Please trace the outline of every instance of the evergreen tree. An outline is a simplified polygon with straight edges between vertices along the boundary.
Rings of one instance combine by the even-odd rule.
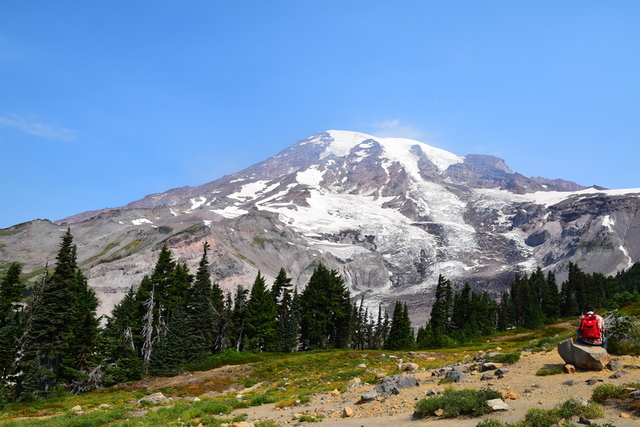
[[[26,286],[20,281],[21,269],[20,263],[12,263],[9,267],[6,275],[0,283],[0,393],[0,408],[9,398],[9,388],[12,371],[12,365],[18,354],[19,338],[21,334],[23,325],[22,314],[22,308],[19,304],[22,298]]]
[[[301,327],[300,334],[300,339],[303,349],[346,348],[350,342],[350,332],[351,308],[349,292],[342,279],[335,270],[328,270],[323,264],[319,264],[316,268],[300,298]]]
[[[103,366],[104,372],[102,380],[107,386],[133,380],[139,380],[143,373],[143,363],[135,343],[140,339],[134,339],[134,330],[140,322],[137,318],[137,304],[135,300],[135,292],[132,287],[122,300],[116,305],[107,319],[105,327],[101,335],[100,353],[103,358]]]
[[[266,351],[270,352],[275,350],[275,341],[277,330],[277,310],[275,300],[271,292],[267,290],[264,278],[259,271],[252,287],[246,311],[246,347],[249,351],[258,352]]]
[[[238,285],[236,291],[232,306],[233,307],[230,313],[229,337],[230,345],[234,347],[238,351],[244,350],[246,343],[246,333],[245,329],[246,325],[247,301],[249,290],[245,289],[242,285]]]
[[[145,372],[153,369],[155,373],[166,372],[174,372],[176,361],[181,357],[175,356],[174,349],[166,350],[172,342],[180,341],[180,335],[188,322],[185,309],[191,288],[193,277],[189,274],[187,266],[176,262],[166,244],[161,250],[152,275],[143,278],[136,294],[137,314],[136,318],[137,322],[134,338],[138,340],[135,347],[139,348]],[[170,326],[180,324],[180,329]],[[184,351],[184,347],[179,350]]]
[[[22,273],[22,269],[19,263],[11,263],[5,276],[0,283],[0,326],[22,309],[19,304],[22,299],[26,286],[20,279]]]
[[[392,318],[390,330],[387,339],[383,348],[390,350],[411,350],[414,346],[415,340],[408,313],[408,309],[406,303],[403,305],[398,299],[395,304],[394,311]]]
[[[78,269],[76,251],[69,228],[62,239],[58,254],[56,266],[52,275],[46,279],[41,289],[36,290],[21,343],[21,355],[17,363],[17,373],[16,396],[18,400],[25,401],[48,396],[60,379],[70,382],[84,379],[79,369],[86,368],[86,348],[81,345],[76,347],[76,339],[85,343],[93,341],[95,319],[95,295],[87,288],[86,281]],[[80,336],[80,330],[85,326],[90,327],[87,336]]]
[[[185,310],[181,307],[176,307],[172,312],[166,329],[161,331],[149,359],[149,374],[157,376],[174,376],[180,373],[182,364],[187,362],[187,353],[188,343],[191,339],[187,316]]]
[[[556,277],[553,272],[549,271],[546,278],[546,286],[543,294],[542,295],[541,308],[547,322],[551,322],[555,320],[560,316],[561,306],[561,300],[560,295],[556,281]]]
[[[190,291],[187,303],[187,320],[188,334],[190,338],[187,343],[187,348],[193,360],[197,361],[206,358],[211,352],[214,347],[214,339],[218,332],[218,326],[216,316],[215,307],[219,302],[214,305],[213,296],[213,287],[210,279],[209,266],[207,255],[209,245],[205,242],[203,249],[203,253],[192,289]]]

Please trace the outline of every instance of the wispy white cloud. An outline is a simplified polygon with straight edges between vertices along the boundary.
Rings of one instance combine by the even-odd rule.
[[[398,119],[391,119],[373,123],[374,132],[376,136],[383,137],[393,137],[413,139],[423,139],[429,136],[427,133],[413,126],[403,123]]]
[[[68,141],[74,140],[77,136],[77,131],[55,126],[49,125],[33,119],[27,119],[16,114],[11,113],[5,116],[0,116],[0,127],[8,127],[20,130],[25,133],[53,140]]]

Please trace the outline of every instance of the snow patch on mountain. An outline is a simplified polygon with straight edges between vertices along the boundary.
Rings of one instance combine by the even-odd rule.
[[[362,144],[363,141],[373,140],[377,141],[382,147],[390,160],[399,162],[406,166],[412,166],[414,173],[417,169],[417,159],[411,147],[419,146],[429,159],[440,171],[445,171],[450,165],[464,162],[464,157],[458,156],[445,150],[440,149],[418,141],[402,138],[393,138],[387,137],[383,138],[356,132],[333,130],[327,131],[333,140],[326,148],[320,158],[322,159],[330,155],[334,155],[338,157],[343,157],[348,155],[354,147],[360,145],[360,148],[370,148],[371,144]]]

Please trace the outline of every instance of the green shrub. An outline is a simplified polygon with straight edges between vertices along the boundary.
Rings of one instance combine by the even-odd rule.
[[[531,408],[525,416],[525,423],[530,426],[535,427],[550,427],[558,423],[562,418],[557,410],[545,410],[537,408]]]
[[[301,415],[298,420],[300,422],[309,422],[309,423],[322,421],[324,417],[321,415],[314,415],[316,416],[310,415],[308,415],[304,414],[306,415]]]
[[[416,404],[416,415],[422,417],[435,414],[438,409],[443,409],[443,416],[447,418],[454,418],[463,415],[468,415],[479,416],[492,411],[486,404],[487,400],[502,398],[502,394],[497,391],[486,388],[481,390],[471,389],[464,389],[460,390],[446,389],[441,396],[435,396],[423,399]]]
[[[627,392],[624,386],[620,385],[606,384],[601,384],[594,389],[592,395],[592,399],[596,402],[603,403],[607,400],[613,398],[620,398],[626,394]]]
[[[562,374],[563,372],[563,367],[560,365],[552,365],[554,366],[549,366],[541,369],[536,372],[536,376],[544,376]]]
[[[506,425],[501,422],[495,419],[488,418],[479,422],[476,426],[477,427],[503,427]]]
[[[559,405],[558,412],[562,418],[570,418],[576,416],[581,416],[588,419],[600,418],[604,416],[604,412],[601,406],[594,402],[587,402],[580,398],[572,398]]]
[[[496,354],[489,359],[492,361],[498,363],[509,364],[513,364],[520,360],[521,353],[519,350],[514,352],[504,353],[500,353]]]
[[[617,310],[612,310],[605,316],[606,331],[608,342],[608,352],[616,354],[640,354],[640,323],[637,318],[625,314]]]

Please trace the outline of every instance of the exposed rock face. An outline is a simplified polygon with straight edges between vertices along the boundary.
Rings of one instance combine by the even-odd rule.
[[[558,353],[566,363],[574,366],[579,369],[599,371],[605,369],[611,360],[611,357],[605,349],[599,346],[589,346],[576,344],[571,340],[566,340],[558,344]]]
[[[441,274],[457,283],[469,282],[476,290],[487,290],[497,298],[517,273],[529,272],[539,266],[556,273],[559,281],[565,280],[570,260],[586,271],[612,275],[640,260],[640,190],[617,191],[583,187],[567,181],[525,177],[510,170],[502,159],[483,155],[458,156],[416,141],[396,138],[380,138],[352,132],[329,131],[304,139],[258,165],[197,187],[182,187],[149,196],[120,208],[88,212],[56,222],[38,220],[12,227],[0,232],[0,267],[11,261],[21,261],[24,273],[41,271],[47,262],[54,263],[61,236],[70,225],[81,265],[102,303],[100,314],[107,313],[131,286],[137,287],[144,276],[151,273],[162,245],[167,245],[179,261],[187,263],[195,272],[205,240],[212,246],[209,252],[212,278],[228,291],[239,285],[250,286],[259,269],[270,283],[283,266],[300,290],[306,285],[315,265],[320,261],[341,272],[355,299],[366,294],[365,302],[374,310],[382,303],[392,305],[398,297],[408,303],[414,323],[423,324],[428,314],[437,278]]]

